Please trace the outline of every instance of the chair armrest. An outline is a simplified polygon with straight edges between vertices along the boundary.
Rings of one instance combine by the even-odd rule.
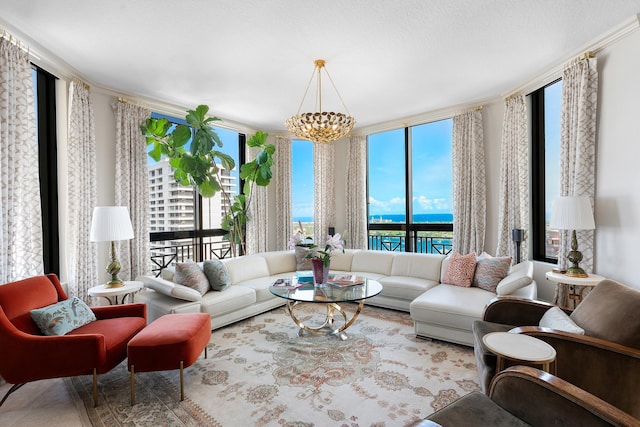
[[[524,421],[532,425],[602,425],[604,420],[605,425],[636,426],[640,425],[640,420],[580,388],[562,379],[534,368],[522,366],[515,366],[497,374],[490,386],[489,397],[500,406]]]
[[[490,300],[483,314],[483,320],[490,322],[517,326],[524,325],[538,325],[540,320],[546,311],[555,306],[546,302],[535,300],[530,300],[516,297],[500,296]]]
[[[640,394],[636,391],[640,382],[640,349],[635,349],[597,338],[545,328],[528,326],[519,328],[514,331],[536,337],[553,346],[556,351],[556,376],[561,378],[625,411],[635,417],[640,418]]]
[[[132,304],[92,307],[91,309],[98,320],[122,317],[143,317],[146,321],[146,305],[141,303],[132,303]]]

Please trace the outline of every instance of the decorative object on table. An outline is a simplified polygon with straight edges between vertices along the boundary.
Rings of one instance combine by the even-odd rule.
[[[318,250],[316,245],[314,244],[309,247],[309,252],[306,257],[307,258],[312,260],[312,267],[315,286],[320,286],[327,283],[330,266],[330,259],[334,250],[341,250],[344,254],[344,246],[345,242],[339,232],[333,235],[334,236],[329,235],[326,241],[324,250]]]
[[[292,116],[284,122],[290,132],[298,137],[319,143],[326,143],[334,141],[348,134],[352,129],[355,124],[355,119],[351,116],[325,66],[326,61],[322,59],[314,60],[315,67],[304,94],[296,115]],[[330,81],[347,114],[322,111],[322,92],[321,73],[323,69]],[[316,101],[314,105],[318,105],[318,111],[314,112],[300,113],[307,93],[312,82],[317,71],[317,82]]]
[[[313,239],[305,234],[301,222],[298,220],[299,228],[290,239],[288,247],[295,251],[296,261],[296,271],[307,270],[311,270],[311,260],[307,256],[311,247],[313,246]]]
[[[572,264],[567,270],[565,274],[572,277],[588,277],[587,273],[578,266],[583,257],[581,252],[578,249],[578,244],[576,234],[576,230],[591,230],[595,229],[593,211],[589,197],[585,196],[563,196],[555,199],[552,210],[549,228],[563,230],[572,230],[571,246],[571,250],[566,257]]]
[[[106,288],[124,287],[124,283],[117,277],[121,269],[121,265],[116,256],[115,241],[134,239],[134,234],[127,206],[107,206],[105,207],[94,207],[90,236],[90,241],[95,242],[100,242],[107,241],[111,242],[110,255],[110,261],[104,269],[111,275],[111,279],[105,285]]]
[[[365,278],[358,276],[354,274],[334,274],[329,277],[327,283],[340,287],[346,287],[351,286],[360,285],[365,283]]]

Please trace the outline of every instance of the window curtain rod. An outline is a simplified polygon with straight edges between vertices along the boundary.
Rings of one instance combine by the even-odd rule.
[[[455,116],[457,116],[482,110],[483,109],[483,105],[478,106],[473,108],[466,109],[456,113]]]
[[[0,35],[0,39],[4,39],[18,47],[21,50],[29,57],[30,56],[40,61],[40,58],[36,55],[31,52],[30,46],[26,44],[5,29],[0,28],[1,33]]]

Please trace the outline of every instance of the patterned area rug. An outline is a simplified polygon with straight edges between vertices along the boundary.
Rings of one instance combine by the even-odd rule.
[[[407,313],[366,306],[357,321],[347,330],[349,337],[345,342],[334,336],[308,335],[298,336],[298,330],[283,307],[214,331],[208,349],[208,359],[202,358],[185,370],[185,401],[179,402],[179,370],[136,374],[136,405],[130,406],[129,378],[125,363],[99,378],[100,405],[96,408],[92,405],[90,376],[70,378],[66,380],[82,400],[93,426],[300,426],[401,426],[420,419],[479,387],[472,349],[444,342],[419,339],[415,336],[411,319]],[[296,315],[307,323],[317,320],[319,306],[303,305],[296,307]],[[351,313],[356,306],[347,306]]]

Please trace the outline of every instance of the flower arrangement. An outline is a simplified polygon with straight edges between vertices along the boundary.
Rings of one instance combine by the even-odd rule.
[[[309,246],[309,252],[305,258],[313,260],[320,260],[325,268],[329,267],[332,254],[333,250],[341,250],[344,254],[344,245],[346,242],[342,237],[340,233],[333,234],[333,236],[329,235],[326,241],[324,250],[317,250],[318,245],[313,244]]]

